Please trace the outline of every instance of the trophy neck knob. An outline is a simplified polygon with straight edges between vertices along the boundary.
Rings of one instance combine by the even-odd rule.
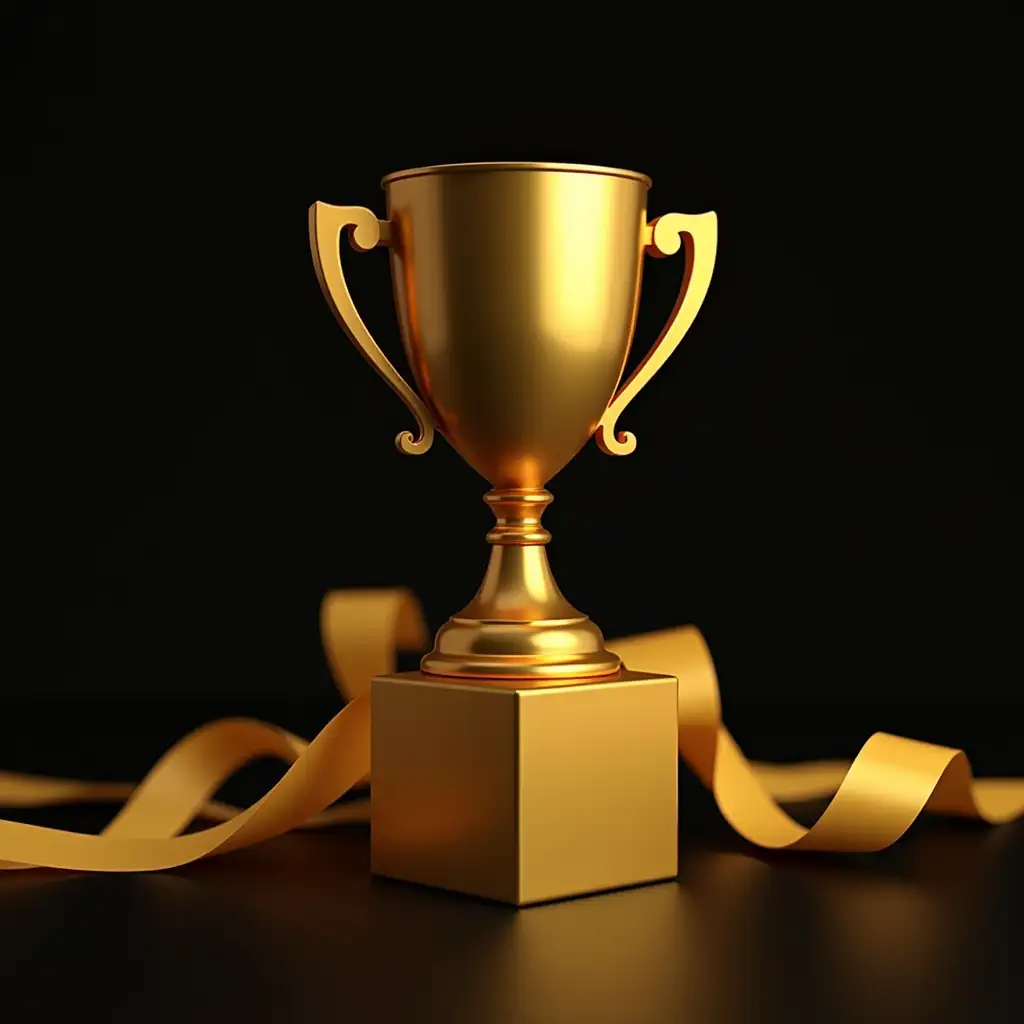
[[[551,533],[540,524],[545,507],[553,500],[552,494],[544,489],[495,489],[485,495],[484,500],[491,508],[496,518],[496,525],[487,535],[487,541],[493,545],[544,545],[551,540]]]

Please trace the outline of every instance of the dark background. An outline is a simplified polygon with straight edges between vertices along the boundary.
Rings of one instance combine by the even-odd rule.
[[[1007,154],[1016,123],[999,25],[962,11],[950,40],[935,38],[936,16],[917,16],[908,40],[862,11],[799,16],[796,60],[743,14],[724,30],[671,26],[666,11],[615,10],[616,50],[595,75],[546,76],[591,44],[600,15],[558,27],[548,12],[487,11],[451,31],[431,8],[421,33],[395,8],[346,6],[341,27],[276,6],[259,25],[251,9],[224,27],[150,7],[103,22],[81,5],[62,17],[38,17],[48,5],[8,4],[0,11],[0,67],[10,72],[0,128],[0,235],[7,264],[0,282],[4,365],[7,657],[0,679],[0,770],[135,780],[187,729],[220,715],[253,714],[311,736],[339,705],[317,637],[318,603],[331,587],[409,585],[422,599],[433,630],[474,592],[485,563],[485,484],[442,442],[419,460],[396,455],[392,438],[411,418],[335,325],[312,274],[305,213],[313,199],[384,209],[379,177],[402,167],[457,160],[526,159],[618,164],[653,176],[649,213],[718,211],[722,242],[712,289],[693,330],[621,421],[640,441],[632,458],[609,459],[590,444],[553,483],[551,558],[565,594],[615,636],[692,621],[706,633],[720,671],[727,723],[749,756],[777,760],[852,755],[876,728],[965,748],[979,775],[1020,774],[1019,589],[1018,320],[1010,321],[1009,239],[1019,233],[1019,182]],[[51,1021],[100,1005],[111,1020],[301,1020],[314,1015],[454,1021],[1016,1021],[1019,1016],[1022,822],[997,829],[929,817],[880,855],[772,855],[740,840],[694,777],[681,771],[678,882],[520,911],[371,877],[365,826],[291,835],[175,871],[138,876],[0,872],[0,990],[11,1019]],[[346,259],[356,301],[384,348],[401,363],[384,252]],[[683,263],[648,260],[634,359],[643,353],[671,310]],[[0,808],[2,817],[94,832],[110,807]],[[263,793],[282,767],[248,766],[218,795],[245,804]],[[439,78],[474,65],[520,71],[520,78]],[[806,823],[822,811],[818,804],[792,809]]]
[[[707,634],[727,695],[755,698],[1020,701],[1017,644],[1020,500],[1017,453],[1009,446],[1019,419],[1009,307],[1009,115],[998,64],[964,77],[937,58],[932,66],[873,58],[855,74],[827,67],[713,75],[582,78],[458,79],[350,71],[268,31],[259,43],[197,27],[171,35],[50,18],[9,34],[14,72],[3,197],[8,428],[7,496],[12,658],[0,684],[10,695],[330,694],[316,623],[319,600],[330,587],[408,585],[422,598],[432,630],[471,596],[483,572],[489,513],[480,500],[486,486],[443,441],[420,460],[396,455],[392,439],[411,417],[340,332],[319,292],[308,251],[305,211],[313,199],[385,209],[380,176],[407,166],[476,159],[566,160],[638,168],[654,177],[649,213],[718,211],[721,248],[711,292],[686,341],[622,419],[640,442],[632,458],[606,458],[591,444],[553,482],[551,559],[564,592],[612,637],[693,621]],[[371,329],[403,369],[384,252],[347,258],[351,287]],[[679,258],[647,262],[634,358],[645,352],[670,310],[683,268]]]

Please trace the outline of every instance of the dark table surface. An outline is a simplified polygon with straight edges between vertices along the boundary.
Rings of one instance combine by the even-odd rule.
[[[370,877],[367,825],[292,835],[172,872],[130,876],[86,876],[32,871],[0,874],[0,1018],[14,1022],[85,1018],[132,1021],[301,1020],[493,1022],[619,1022],[850,1021],[1009,1022],[1022,1016],[1020,977],[1024,963],[1024,821],[998,829],[935,818],[918,823],[894,848],[875,855],[763,854],[732,834],[701,787],[685,771],[681,777],[680,875],[675,882],[520,910]],[[311,734],[330,708],[310,705],[125,702],[5,702],[0,722],[0,768],[107,777],[135,777],[185,728],[225,713],[252,713]],[[779,759],[852,754],[874,726],[967,747],[980,774],[1020,773],[1019,707],[846,707],[820,703],[726,709],[738,738],[752,755]],[[2,813],[10,818],[88,830],[101,827],[109,810],[88,807]],[[232,783],[227,798],[250,799],[275,776],[273,766],[253,766]],[[821,805],[795,811],[809,821]]]

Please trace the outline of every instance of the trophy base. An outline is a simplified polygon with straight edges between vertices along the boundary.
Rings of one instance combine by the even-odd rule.
[[[622,670],[615,678],[544,685],[438,678],[417,671],[379,676],[372,681],[371,765],[371,869],[374,874],[521,906],[675,878],[677,871],[677,803],[678,741],[677,681],[674,677]]]
[[[599,628],[586,616],[530,621],[507,621],[453,616],[438,632],[434,649],[421,660],[421,670],[430,675],[448,678],[556,681],[613,676],[621,670],[621,661],[617,655],[605,649],[603,635]]]

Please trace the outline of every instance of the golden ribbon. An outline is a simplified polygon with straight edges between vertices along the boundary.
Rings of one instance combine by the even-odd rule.
[[[331,592],[324,600],[321,616],[322,635],[331,669],[346,705],[310,743],[272,725],[248,719],[224,719],[204,725],[172,746],[138,786],[0,773],[0,805],[24,807],[100,801],[125,801],[120,811],[99,836],[0,820],[0,869],[43,867],[81,871],[146,871],[170,868],[241,848],[297,828],[369,820],[369,800],[330,805],[369,782],[369,681],[374,675],[394,671],[396,651],[422,649],[427,638],[421,611],[413,595],[401,590]],[[820,762],[781,766],[748,762],[723,724],[714,664],[699,632],[691,626],[623,639],[611,645],[629,666],[679,677],[679,748],[682,757],[713,794],[721,812],[735,830],[751,842],[765,848],[869,852],[879,850],[896,841],[923,811],[975,818],[993,824],[1008,822],[1024,813],[1024,779],[974,779],[963,751],[881,733],[871,736],[852,763]],[[252,759],[271,756],[291,764],[282,779],[251,807],[240,809],[211,800],[227,779]],[[831,796],[831,803],[809,829],[794,821],[776,802]],[[220,823],[186,834],[185,830],[199,817]]]

